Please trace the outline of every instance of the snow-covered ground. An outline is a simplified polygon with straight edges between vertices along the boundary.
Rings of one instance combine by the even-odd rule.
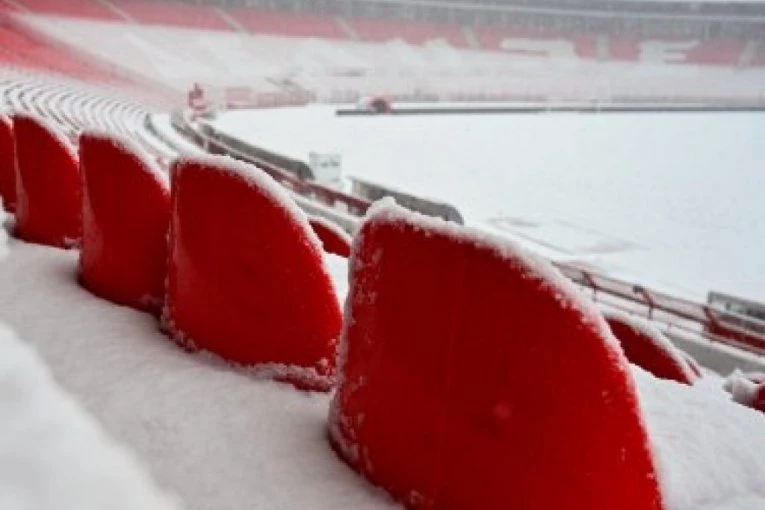
[[[239,510],[243,508],[278,510],[352,508],[373,510],[396,507],[382,492],[367,485],[335,457],[325,437],[329,395],[301,393],[289,385],[254,379],[210,358],[186,353],[160,333],[152,317],[96,298],[76,284],[77,253],[8,240],[9,256],[0,265],[0,321],[9,325],[47,363],[55,380],[80,401],[110,436],[133,451],[163,489],[178,495],[189,509]],[[729,401],[716,378],[692,388],[656,379],[636,368],[634,372],[659,468],[668,510],[760,510],[765,504],[765,416]],[[22,362],[18,370],[49,383],[17,342],[1,342],[0,360],[18,351]],[[18,420],[45,419],[47,407],[35,416],[16,412],[14,396],[6,400],[7,391],[0,392],[0,411],[5,426]],[[331,273],[345,294],[344,267],[335,257],[329,261]],[[17,465],[4,466],[4,455],[0,459],[0,487]],[[75,431],[60,429],[62,436],[78,437]]]
[[[422,195],[445,200],[457,206],[471,223],[514,237],[544,256],[596,265],[616,276],[637,280],[676,294],[704,301],[710,289],[765,301],[765,204],[763,200],[765,147],[759,140],[765,128],[765,115],[760,113],[616,114],[590,115],[564,114],[514,115],[336,117],[332,106],[300,108],[228,112],[215,123],[225,131],[269,149],[306,160],[310,151],[342,154],[344,174],[363,177]]]
[[[81,409],[81,405],[60,389],[51,378],[49,371],[29,346],[24,344],[6,327],[0,324],[0,413],[4,417],[0,422],[0,500],[4,509],[11,510],[76,508],[82,510],[137,510],[142,509],[169,510],[180,507],[154,487],[146,472],[124,448],[105,436],[100,426]]]

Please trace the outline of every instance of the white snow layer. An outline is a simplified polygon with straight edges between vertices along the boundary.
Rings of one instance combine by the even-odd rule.
[[[289,385],[256,379],[182,350],[160,333],[151,316],[95,298],[76,284],[77,253],[10,241],[10,256],[0,266],[0,319],[15,328],[22,337],[36,348],[62,386],[77,397],[110,434],[134,451],[163,488],[179,495],[189,509],[239,510],[243,509],[377,510],[398,507],[381,492],[368,486],[334,455],[325,437],[330,395],[301,393]],[[765,416],[730,402],[722,391],[703,387],[692,388],[656,379],[635,368],[646,421],[658,459],[668,510],[750,510],[765,508]],[[346,275],[338,263],[330,271],[341,286]]]
[[[114,510],[167,510],[179,508],[174,501],[157,489],[133,456],[106,436],[97,422],[82,410],[81,406],[55,384],[48,370],[31,349],[18,340],[8,328],[0,324],[0,456],[0,500],[3,510],[56,510],[60,509],[97,510],[108,508]]]

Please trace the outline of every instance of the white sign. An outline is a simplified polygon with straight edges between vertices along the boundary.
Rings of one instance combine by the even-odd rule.
[[[311,152],[309,155],[309,165],[314,175],[317,182],[339,188],[342,187],[342,158],[340,154],[334,153],[327,154]]]

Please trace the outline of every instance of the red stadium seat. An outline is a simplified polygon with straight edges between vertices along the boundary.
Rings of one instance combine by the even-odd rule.
[[[322,249],[303,214],[275,181],[254,167],[223,157],[176,162],[172,171],[172,214],[169,241],[170,250],[164,323],[173,336],[190,347],[209,351],[228,361],[308,389],[328,390],[332,385],[336,362],[336,343],[341,330],[342,313],[331,279],[324,265]]]
[[[66,248],[77,246],[81,236],[82,185],[77,155],[69,144],[56,130],[40,119],[25,115],[15,115],[13,125],[16,144],[17,167],[16,180],[16,221],[14,235],[26,241]]]
[[[627,361],[598,311],[563,276],[549,266],[509,245],[486,239],[463,228],[389,206],[376,205],[362,226],[350,265],[351,282],[338,386],[330,413],[329,431],[333,446],[352,467],[392,494],[409,509],[492,510],[521,509],[660,510],[663,506],[647,435]]]
[[[350,256],[352,241],[351,237],[342,228],[330,221],[320,217],[310,217],[309,222],[310,226],[322,242],[323,247],[326,252],[335,254],[346,258]]]
[[[663,334],[645,321],[619,313],[606,313],[605,317],[614,335],[618,338],[626,356],[629,361],[651,373],[656,377],[671,380],[692,386],[698,377],[696,373],[697,365],[695,361],[691,362],[687,361],[690,356],[676,348]]]
[[[15,154],[15,145],[13,135],[13,128],[11,119],[4,115],[0,114],[0,197],[3,203],[3,209],[8,212],[13,213],[16,205],[15,172],[16,159]]]
[[[170,196],[169,185],[163,173],[137,149],[125,141],[106,136],[86,133],[80,137],[80,155],[84,186],[82,244],[80,254],[80,280],[84,286],[96,294],[117,303],[152,312],[159,313],[163,304],[167,257],[167,236],[170,213]]]

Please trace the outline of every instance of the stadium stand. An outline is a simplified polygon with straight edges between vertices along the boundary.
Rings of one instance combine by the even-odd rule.
[[[46,44],[28,32],[23,31],[16,25],[9,23],[0,16],[0,61],[6,65],[56,72],[99,82],[114,82],[114,77],[68,52],[63,52]]]
[[[405,19],[398,4],[383,11],[388,14],[383,17],[367,3],[350,2],[351,8],[342,8],[328,1],[322,13],[312,4],[295,3],[288,9],[278,1],[269,4],[272,8],[242,6],[242,2],[218,0],[189,3],[166,0],[2,0],[6,9],[20,9],[24,12],[105,21],[122,21],[137,24],[182,27],[190,29],[234,31],[281,37],[355,41],[374,43],[402,41],[417,47],[438,41],[457,49],[480,49],[518,55],[596,60],[639,61],[732,67],[762,66],[754,51],[760,45],[765,25],[765,11],[703,4],[693,14],[680,4],[673,3],[608,5],[588,1],[575,4],[549,2],[536,7],[512,3],[498,7],[475,2],[474,7],[450,7],[449,1],[439,5],[450,21],[444,21],[443,13],[426,22],[429,10],[415,2]]]
[[[100,59],[75,45],[71,45],[56,37],[52,37],[45,31],[39,30],[27,22],[35,16],[14,16],[7,12],[0,11],[0,66],[15,69],[26,69],[78,78],[83,81],[113,86],[136,93],[154,102],[160,101],[177,100],[176,93],[153,80],[150,75],[131,73],[112,58]],[[82,22],[99,23],[111,27],[112,23],[89,20]],[[45,18],[56,24],[62,23],[58,18]],[[87,41],[83,41],[85,50],[89,45]]]

